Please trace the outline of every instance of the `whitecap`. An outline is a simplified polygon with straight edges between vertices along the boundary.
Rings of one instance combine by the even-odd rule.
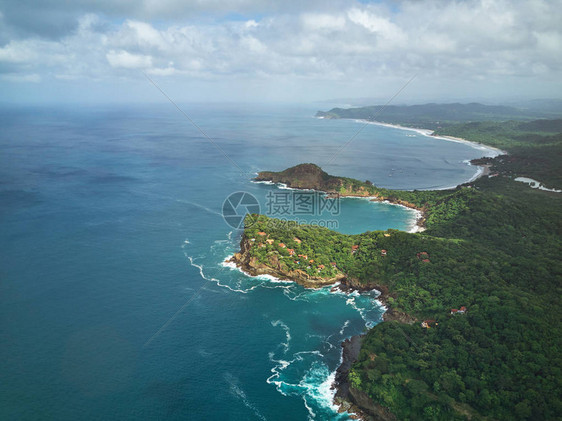
[[[291,338],[290,329],[283,321],[279,320],[276,320],[271,322],[272,326],[276,327],[279,326],[285,331],[286,338],[286,342],[281,344],[284,348],[284,353],[288,352],[290,348],[290,344]]]
[[[344,324],[340,330],[340,335],[343,335],[345,329],[349,326],[350,320],[346,320]]]

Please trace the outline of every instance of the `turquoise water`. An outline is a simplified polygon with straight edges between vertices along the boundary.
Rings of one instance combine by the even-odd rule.
[[[220,214],[223,201],[231,192],[249,191],[265,206],[267,192],[280,190],[272,185],[252,183],[250,174],[267,169],[279,170],[303,162],[323,163],[359,129],[356,122],[317,120],[312,107],[245,107],[230,105],[185,105],[184,110],[237,162],[244,175],[169,105],[125,108],[5,108],[0,111],[0,281],[0,419],[234,419],[336,419],[331,403],[330,376],[339,364],[342,340],[380,321],[382,311],[371,295],[331,294],[328,289],[312,291],[263,277],[250,278],[222,262],[237,249],[241,233],[226,224]],[[462,162],[482,153],[465,145],[428,138],[400,130],[370,126],[326,169],[331,173],[366,179],[384,187],[407,188],[442,187],[466,181],[475,171]],[[345,199],[336,218],[340,232],[352,233],[388,228],[409,229],[413,214],[404,208],[357,199]]]

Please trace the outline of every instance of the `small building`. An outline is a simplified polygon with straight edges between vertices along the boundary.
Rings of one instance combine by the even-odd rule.
[[[287,249],[287,250],[291,256],[295,254],[295,253],[294,249]]]
[[[429,258],[429,254],[428,253],[424,251],[425,252],[418,252],[416,255],[418,259],[427,259]]]
[[[318,270],[324,269],[326,267],[322,264],[321,263],[318,267]]]
[[[310,259],[309,262],[312,263],[314,262],[314,259]]]
[[[298,257],[305,258],[303,259],[308,259],[308,256],[306,255],[299,254]]]
[[[266,236],[267,234],[264,232],[258,232],[258,235],[262,236]]]
[[[275,242],[274,241],[273,239],[266,239],[266,242],[271,245]]]
[[[385,232],[384,237],[389,237],[392,235],[388,233],[386,233]]]
[[[359,245],[352,245],[351,250],[352,254],[353,254],[359,249]]]
[[[301,244],[302,242],[299,238],[295,237],[293,238],[295,239],[293,239],[296,243]]]
[[[286,245],[283,243],[279,243],[279,247],[282,248],[286,248]]]
[[[432,327],[433,326],[431,325],[436,326],[439,324],[433,319],[428,319],[423,321],[422,320],[421,327],[427,329],[428,329]]]
[[[430,263],[430,259],[423,259],[422,262],[426,263]]]
[[[464,306],[463,306],[459,309],[451,309],[451,313],[449,314],[465,314],[467,310],[468,309]]]
[[[381,256],[383,256],[383,257],[387,255],[387,250],[383,249],[382,251],[381,249]]]
[[[336,262],[332,262],[330,263],[332,267],[336,267],[337,266]]]

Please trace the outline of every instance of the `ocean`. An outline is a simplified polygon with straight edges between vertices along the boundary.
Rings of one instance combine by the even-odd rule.
[[[202,128],[204,136],[168,103],[159,105],[0,107],[0,418],[14,420],[69,420],[208,419],[225,420],[348,419],[333,408],[331,382],[341,357],[341,341],[380,322],[383,313],[375,294],[330,293],[330,288],[310,290],[268,277],[249,277],[223,261],[237,251],[241,230],[227,224],[222,216],[224,200],[235,192],[249,192],[265,210],[269,195],[285,191],[278,186],[250,181],[257,171],[280,170],[304,162],[315,162],[332,174],[368,180],[382,187],[405,189],[445,188],[469,180],[477,171],[466,162],[483,155],[483,151],[462,143],[450,142],[399,129],[369,125],[329,164],[324,166],[364,123],[313,118],[318,105],[184,104],[181,108]],[[354,233],[391,228],[409,230],[415,221],[413,212],[402,207],[350,198],[341,200],[338,213],[328,215],[342,233]],[[309,221],[315,214],[299,217]]]

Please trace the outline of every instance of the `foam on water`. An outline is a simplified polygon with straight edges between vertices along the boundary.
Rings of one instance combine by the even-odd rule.
[[[336,391],[332,387],[335,377],[335,367],[331,372],[324,361],[325,355],[318,349],[300,350],[290,354],[292,337],[289,325],[284,320],[276,319],[270,321],[271,327],[284,330],[285,340],[279,343],[277,351],[282,354],[276,356],[276,351],[269,352],[269,358],[272,363],[271,374],[265,381],[269,384],[274,385],[277,391],[284,396],[291,395],[301,396],[310,418],[348,419],[347,414],[337,414],[338,407],[332,402]],[[371,317],[370,313],[379,311],[380,307],[371,294],[361,294],[356,291],[345,293],[339,290],[331,291],[332,286],[315,289],[305,289],[293,282],[281,280],[269,275],[249,276],[233,263],[229,261],[232,256],[232,239],[213,242],[212,250],[213,255],[218,260],[216,266],[219,272],[216,276],[206,274],[205,265],[196,261],[200,258],[189,255],[186,250],[192,245],[186,242],[182,246],[191,265],[197,268],[202,278],[232,292],[246,294],[258,288],[282,288],[284,296],[291,301],[303,301],[313,305],[331,297],[340,297],[359,314],[366,326],[371,326],[378,321]],[[320,339],[320,343],[330,352],[339,352],[341,342],[346,338],[345,333],[351,325],[351,320],[347,319],[339,330],[328,336],[307,334],[308,339]],[[236,395],[251,409],[255,409],[252,403],[245,399],[243,393],[233,386]]]
[[[278,326],[282,327],[285,332],[286,336],[286,342],[280,344],[282,345],[284,349],[284,353],[288,352],[290,348],[290,346],[291,336],[289,327],[282,321],[280,320],[276,320],[271,322],[272,326],[278,327],[276,326]]]

